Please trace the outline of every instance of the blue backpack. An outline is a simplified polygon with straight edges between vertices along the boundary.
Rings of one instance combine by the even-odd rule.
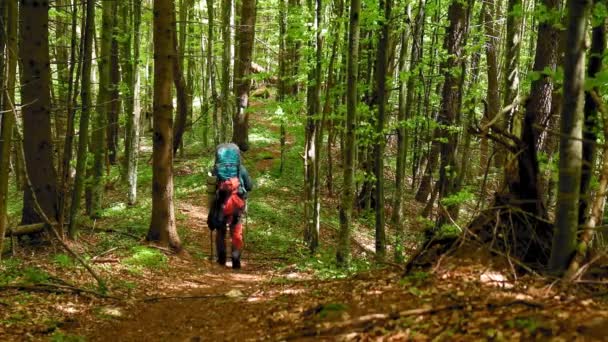
[[[215,169],[218,182],[224,181],[233,178],[238,177],[240,180],[240,168],[241,160],[240,151],[237,145],[230,143],[219,144],[216,150],[215,163]]]

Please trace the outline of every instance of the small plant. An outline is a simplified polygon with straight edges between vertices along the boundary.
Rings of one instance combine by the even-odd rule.
[[[158,250],[143,246],[136,246],[131,249],[132,256],[127,258],[123,260],[123,263],[129,266],[133,266],[137,267],[155,269],[161,269],[166,268],[167,263],[168,259],[165,255]]]
[[[51,336],[50,341],[53,342],[83,342],[87,340],[82,336],[65,333],[59,330],[57,330]]]
[[[53,262],[58,266],[62,268],[68,268],[73,266],[73,261],[68,255],[64,254],[56,254],[53,258]]]
[[[24,270],[24,271],[23,275],[26,282],[35,284],[36,283],[40,283],[47,282],[49,279],[49,275],[44,271],[38,268],[34,267],[29,267]]]

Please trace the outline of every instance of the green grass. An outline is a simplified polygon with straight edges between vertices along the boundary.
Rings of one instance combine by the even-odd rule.
[[[151,248],[143,246],[136,246],[131,249],[131,255],[123,260],[122,261],[123,264],[137,268],[160,269],[166,269],[167,265],[168,259],[163,253],[158,250]]]

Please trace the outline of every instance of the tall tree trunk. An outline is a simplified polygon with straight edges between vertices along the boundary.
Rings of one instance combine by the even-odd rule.
[[[21,0],[19,35],[20,33],[19,56],[23,62],[21,70],[21,103],[30,105],[24,106],[22,110],[23,116],[24,143],[26,171],[31,181],[33,190],[40,205],[46,216],[52,219],[57,219],[57,203],[56,172],[53,161],[53,148],[51,130],[51,99],[50,88],[51,82],[48,37],[48,15],[49,9],[48,2],[40,2],[36,0]],[[42,219],[35,209],[34,200],[30,187],[26,187],[24,194],[24,204],[22,214],[22,224],[39,223]]]
[[[70,51],[70,64],[68,73],[67,108],[67,130],[64,139],[64,148],[61,162],[61,166],[59,200],[59,226],[62,231],[65,220],[65,210],[67,203],[68,193],[70,189],[71,177],[71,165],[73,154],[73,148],[75,132],[75,121],[77,101],[78,85],[79,80],[78,76],[81,67],[82,51],[77,52],[77,43],[78,15],[77,4],[78,0],[74,0],[72,4],[72,21]],[[74,79],[74,72],[76,68],[76,79]],[[82,48],[82,43],[79,47]]]
[[[584,106],[584,118],[582,167],[580,187],[580,198],[578,219],[580,227],[588,220],[589,210],[590,185],[594,167],[596,156],[597,125],[600,120],[598,110],[598,106],[592,97],[591,91],[585,91]],[[587,70],[587,77],[594,80],[598,74],[603,68],[603,55],[606,48],[606,29],[603,21],[592,29],[589,63]],[[599,87],[595,86],[592,91],[599,92]]]
[[[391,17],[392,0],[381,0],[379,3],[379,9],[384,12],[380,25],[380,35],[377,49],[375,71],[375,105],[377,109],[376,132],[376,137],[374,143],[374,152],[375,158],[374,173],[376,181],[375,188],[376,203],[375,210],[375,245],[376,255],[379,260],[385,259],[386,249],[384,181],[384,157],[386,141],[384,131],[386,119],[386,107],[388,96],[386,86],[386,77],[388,70],[388,49],[390,45],[390,35],[389,24]]]
[[[173,22],[175,26],[173,29],[173,47],[176,58],[173,59],[173,74],[177,100],[177,113],[173,133],[173,152],[176,153],[182,142],[182,138],[185,131],[189,110],[189,104],[192,104],[189,100],[190,95],[188,93],[186,81],[183,74],[183,66],[181,57],[185,51],[185,46],[178,46],[177,27],[174,10],[173,15],[174,15]]]
[[[288,85],[289,89],[288,93],[293,96],[297,95],[299,90],[298,78],[300,59],[300,41],[295,37],[297,33],[287,35],[286,43],[288,52],[287,60],[289,80]],[[287,23],[288,27],[286,31],[290,32],[299,30],[299,26],[301,11],[301,6],[300,4],[301,0],[288,0],[288,18]]]
[[[349,31],[347,65],[347,111],[345,127],[344,170],[344,178],[342,196],[340,208],[340,228],[336,258],[339,265],[347,265],[350,260],[350,242],[352,218],[352,213],[354,201],[354,170],[356,147],[357,107],[358,101],[357,92],[358,70],[359,42],[359,27],[361,7],[361,0],[351,0],[350,7]]]
[[[107,119],[109,118],[111,109],[111,68],[112,38],[114,18],[112,16],[115,2],[111,0],[102,0],[102,17],[101,46],[97,60],[99,72],[99,89],[96,104],[96,112],[93,125],[92,138],[90,148],[93,154],[93,164],[90,172],[92,180],[87,195],[90,199],[87,211],[90,216],[94,218],[98,217],[102,208],[103,193],[105,189],[104,174],[104,167],[106,159],[106,141],[109,123]]]
[[[217,146],[220,141],[220,134],[218,112],[218,97],[215,80],[214,55],[214,22],[215,14],[213,0],[207,0],[208,23],[207,46],[207,55],[206,59],[207,67],[207,81],[210,92],[211,104],[213,106],[212,113],[213,137],[214,145]]]
[[[462,84],[459,76],[452,71],[462,63],[464,42],[467,30],[467,19],[465,5],[459,0],[454,0],[449,7],[448,16],[450,25],[445,38],[444,45],[449,57],[442,67],[445,77],[442,94],[442,104],[439,119],[439,136],[445,139],[440,142],[440,172],[438,184],[438,195],[440,200],[454,194],[457,177],[459,172],[455,157],[457,143],[457,134],[448,127],[454,125],[459,111]],[[440,212],[438,223],[438,227],[451,221],[449,216],[455,219],[457,214],[457,209],[452,206],[446,205]]]
[[[569,48],[565,56],[564,75],[564,92],[561,125],[558,192],[554,235],[549,268],[555,271],[562,271],[566,269],[576,249],[579,214],[578,200],[580,195],[582,160],[583,155],[582,144],[584,89],[585,38],[587,18],[591,8],[591,0],[568,0],[568,29],[567,44]]]
[[[278,18],[279,22],[279,49],[278,72],[277,100],[281,106],[283,104],[287,95],[287,85],[288,81],[287,68],[287,63],[286,59],[288,54],[286,42],[287,38],[287,7],[286,0],[279,0],[279,14]],[[281,175],[283,174],[285,161],[286,134],[285,123],[285,118],[281,116],[280,135],[280,164],[279,171]]]
[[[181,244],[176,227],[173,198],[173,155],[172,142],[173,126],[172,87],[174,60],[176,58],[173,40],[175,36],[174,5],[172,0],[154,0],[154,35],[154,69],[153,150],[152,209],[152,216],[149,230],[146,239],[167,246],[176,251],[181,251]]]
[[[546,218],[547,214],[543,199],[542,189],[540,181],[539,164],[537,157],[537,144],[538,131],[535,127],[544,118],[551,114],[551,96],[553,89],[553,84],[550,75],[543,74],[540,78],[532,82],[529,98],[525,105],[524,120],[522,124],[522,150],[517,155],[518,163],[518,181],[509,184],[512,193],[516,194],[522,209],[526,212],[541,218]],[[557,32],[548,20],[539,23],[537,45],[533,70],[542,73],[544,69],[555,70],[557,47]],[[543,0],[544,7],[551,11],[558,10],[560,0]],[[546,235],[544,231],[541,235]]]
[[[10,159],[11,159],[11,144],[16,114],[7,112],[13,110],[15,96],[16,70],[18,60],[17,51],[18,1],[7,1],[5,5],[6,16],[0,11],[0,17],[4,19],[6,24],[5,28],[6,36],[6,49],[7,53],[5,54],[6,72],[2,86],[4,90],[0,96],[2,99],[2,107],[3,112],[0,131],[0,260],[2,256],[4,236],[7,228],[7,213]]]
[[[492,121],[500,112],[499,73],[498,48],[499,44],[500,32],[497,26],[496,9],[495,0],[487,0],[483,2],[482,10],[484,14],[485,41],[485,45],[487,69],[487,80],[488,84],[487,89],[488,115],[482,120],[482,124],[487,123],[483,121]],[[494,158],[495,166],[500,168],[504,163],[503,152],[497,143],[494,147]],[[487,150],[485,155],[481,155],[481,165],[485,167],[488,159]],[[497,118],[497,126],[503,128],[505,122],[503,118]],[[481,139],[487,139],[485,136]]]
[[[221,98],[222,102],[221,109],[220,142],[226,142],[228,139],[228,125],[230,121],[230,66],[231,46],[230,21],[232,9],[232,0],[221,0],[222,14],[221,20],[222,34],[222,42],[223,46],[222,51],[222,64],[221,68],[222,72],[221,85]]]
[[[79,125],[79,136],[77,157],[75,181],[72,193],[72,198],[70,210],[68,231],[71,238],[75,238],[77,230],[76,223],[76,218],[84,185],[85,179],[89,125],[91,109],[92,105],[91,82],[92,61],[93,57],[92,50],[94,36],[95,14],[95,0],[87,0],[86,7],[86,18],[84,30],[82,61],[82,73],[81,77],[82,81],[81,94],[82,107]]]
[[[111,17],[109,18],[111,27],[106,28],[110,30],[111,38],[111,47],[109,59],[110,78],[107,118],[107,130],[108,162],[114,166],[117,162],[119,127],[119,116],[121,104],[121,100],[119,94],[120,77],[117,34],[118,36],[118,2],[113,0],[111,7]]]
[[[70,86],[69,73],[69,65],[68,61],[69,55],[68,42],[70,38],[67,19],[71,17],[69,0],[56,0],[56,10],[60,15],[56,16],[55,45],[55,51],[57,71],[58,89],[58,100],[55,105],[54,111],[55,129],[54,131],[55,135],[54,140],[56,145],[57,157],[57,167],[58,175],[63,175],[62,155],[64,151],[64,141],[67,131],[69,110],[68,109],[71,98],[67,88]]]
[[[320,111],[320,91],[322,59],[322,49],[320,25],[322,7],[321,9],[321,0],[308,0],[309,11],[313,14],[312,22],[310,26],[310,40],[309,44],[311,51],[315,50],[315,54],[310,53],[310,65],[315,65],[308,70],[307,103],[305,174],[305,212],[306,222],[305,239],[311,252],[314,253],[319,243],[320,217],[319,188],[319,157],[320,145],[322,134],[322,122],[316,117]]]
[[[137,173],[139,149],[139,137],[141,114],[140,91],[139,93],[140,83],[139,69],[140,47],[141,2],[134,0],[132,9],[133,37],[133,42],[132,46],[133,54],[133,60],[130,56],[131,50],[131,32],[128,33],[129,39],[124,48],[126,53],[124,59],[128,61],[125,66],[126,74],[130,96],[127,97],[126,108],[127,116],[126,129],[125,150],[126,178],[128,185],[128,204],[135,205],[137,198]],[[128,30],[132,29],[130,25],[125,26]]]
[[[249,76],[251,72],[251,66],[255,33],[256,13],[256,0],[241,0],[241,13],[240,22],[236,36],[235,43],[238,47],[237,59],[235,61],[235,80],[236,110],[233,116],[233,134],[232,141],[237,144],[242,151],[247,151],[249,148],[249,140],[248,133],[249,125],[248,100],[251,83]]]

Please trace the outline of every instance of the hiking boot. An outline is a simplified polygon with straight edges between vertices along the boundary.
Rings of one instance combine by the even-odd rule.
[[[241,268],[240,255],[240,251],[236,250],[232,252],[232,268],[235,269],[239,269]]]

